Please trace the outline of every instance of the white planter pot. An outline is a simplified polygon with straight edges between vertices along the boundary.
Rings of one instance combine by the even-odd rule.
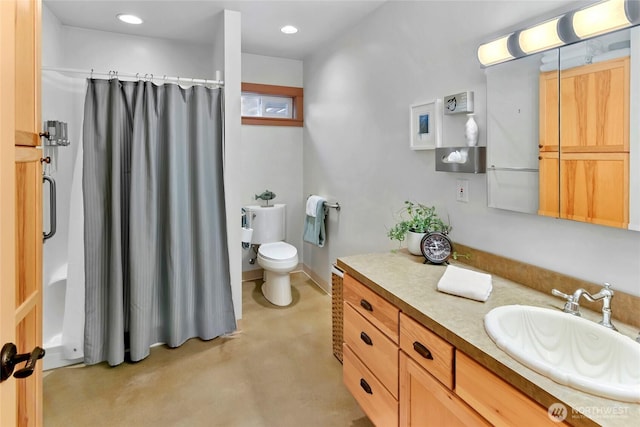
[[[423,255],[420,248],[420,244],[422,239],[427,233],[418,233],[409,231],[406,238],[407,240],[407,247],[409,252],[414,255]]]

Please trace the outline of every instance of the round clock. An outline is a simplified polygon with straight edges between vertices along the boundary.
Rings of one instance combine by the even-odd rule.
[[[440,232],[431,232],[424,236],[420,245],[421,251],[426,260],[434,264],[441,264],[446,262],[452,254],[453,250],[451,241],[446,235]]]

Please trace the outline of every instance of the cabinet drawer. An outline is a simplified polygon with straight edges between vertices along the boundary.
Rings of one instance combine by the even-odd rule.
[[[358,357],[387,389],[396,399],[398,395],[398,346],[388,338],[362,316],[349,304],[345,302],[344,307],[344,340]]]
[[[454,358],[454,347],[444,340],[411,318],[400,312],[400,348],[407,354],[448,388],[452,391],[454,384],[453,374]]]
[[[456,356],[456,394],[492,424],[498,426],[522,425],[524,419],[528,425],[537,426],[557,426],[566,424],[551,420],[547,410],[500,378],[459,351]]]
[[[347,344],[343,344],[343,381],[348,390],[355,398],[364,412],[375,425],[381,427],[394,426],[398,426],[398,402],[385,388],[357,357],[351,350]]]
[[[350,303],[357,311],[381,331],[390,338],[393,342],[398,343],[398,317],[399,309],[378,295],[349,275],[345,273],[343,285],[343,296],[345,301]]]

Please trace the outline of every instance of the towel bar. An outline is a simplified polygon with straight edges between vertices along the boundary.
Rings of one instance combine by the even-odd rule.
[[[338,211],[340,211],[341,208],[338,202],[337,202],[333,204],[329,204],[331,203],[324,202],[324,206],[329,208],[333,208],[337,210]]]
[[[338,211],[340,211],[341,207],[339,203],[337,202],[333,203],[329,203],[325,201],[323,204],[326,208],[333,208],[337,210]],[[311,193],[310,195],[307,197],[311,197]]]

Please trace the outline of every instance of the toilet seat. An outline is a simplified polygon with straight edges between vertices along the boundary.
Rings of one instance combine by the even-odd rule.
[[[277,261],[287,261],[297,257],[297,251],[296,247],[285,242],[275,242],[263,244],[259,246],[258,253],[263,259]]]

